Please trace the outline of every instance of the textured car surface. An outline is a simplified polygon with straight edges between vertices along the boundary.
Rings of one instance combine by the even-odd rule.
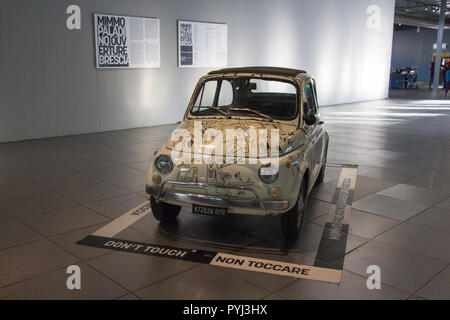
[[[258,131],[265,128],[268,132],[278,128],[279,141],[272,141],[270,133],[267,142],[267,150],[271,151],[273,142],[278,144],[279,163],[278,178],[275,182],[268,184],[261,180],[258,173],[262,163],[252,164],[250,150],[252,146],[249,136],[245,136],[245,150],[235,149],[237,163],[227,163],[225,159],[222,164],[212,163],[194,163],[195,157],[211,151],[214,147],[212,140],[203,137],[191,151],[192,163],[180,163],[182,159],[177,157],[181,150],[176,149],[181,145],[170,137],[155,155],[155,159],[161,155],[169,155],[174,163],[173,169],[165,174],[158,171],[153,161],[148,174],[148,192],[160,201],[180,206],[190,207],[194,203],[222,207],[226,205],[228,213],[262,215],[282,214],[292,209],[297,201],[302,181],[306,178],[307,194],[312,190],[321,169],[324,165],[328,143],[328,135],[324,128],[317,103],[314,80],[304,71],[291,69],[260,67],[226,69],[213,72],[200,79],[182,122],[177,129],[188,131],[194,141],[195,125],[200,126],[202,133],[212,129],[221,131],[241,129],[245,131],[251,129]],[[204,83],[213,80],[232,79],[249,76],[253,79],[270,79],[289,83],[297,87],[297,113],[294,119],[268,121],[250,114],[239,118],[201,117],[194,116],[191,112],[198,92]],[[313,112],[316,120],[314,124],[307,125],[305,117],[308,110]],[[221,154],[214,154],[214,157],[225,157],[225,151]],[[277,194],[273,188],[280,190]]]

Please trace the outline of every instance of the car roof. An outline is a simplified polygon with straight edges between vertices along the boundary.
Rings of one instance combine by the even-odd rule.
[[[258,74],[268,74],[273,75],[290,76],[295,77],[301,74],[306,74],[306,71],[295,69],[275,67],[263,67],[259,66],[257,67],[253,67],[231,68],[223,69],[210,72],[209,75],[214,75],[232,73],[237,73]]]

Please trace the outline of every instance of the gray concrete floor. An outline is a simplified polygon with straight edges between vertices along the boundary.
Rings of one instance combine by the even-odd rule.
[[[75,245],[78,241],[146,199],[144,188],[147,170],[154,151],[166,140],[174,125],[12,143],[0,144],[0,299],[258,299],[450,299],[450,101],[439,100],[423,91],[393,92],[394,99],[322,108],[330,135],[329,162],[360,164],[347,246],[342,281],[339,285],[229,269]],[[328,169],[324,183],[312,193],[300,239],[286,248],[279,229],[278,218],[256,218],[235,216],[221,219],[197,217],[184,210],[177,227],[161,227],[150,214],[115,237],[183,248],[217,249],[242,255],[311,265],[314,260],[339,172],[335,169]],[[80,265],[82,273],[82,290],[69,292],[66,287],[66,267],[72,264]],[[381,268],[382,290],[368,290],[366,286],[366,267],[378,264]]]

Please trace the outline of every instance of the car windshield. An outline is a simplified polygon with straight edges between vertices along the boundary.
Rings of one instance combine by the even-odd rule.
[[[201,86],[197,93],[194,106],[191,110],[191,115],[199,117],[225,117],[229,118],[242,117],[260,118],[265,121],[282,120],[293,120],[297,115],[297,89],[295,85],[289,82],[278,80],[255,78],[244,78],[222,78],[205,81]]]

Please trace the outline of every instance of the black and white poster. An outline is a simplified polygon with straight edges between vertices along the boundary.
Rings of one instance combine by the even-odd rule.
[[[178,21],[178,47],[179,67],[202,67],[206,68],[223,67],[227,67],[227,25],[218,23],[210,23],[183,21]]]
[[[94,14],[94,20],[97,68],[160,68],[160,19],[98,14]]]

